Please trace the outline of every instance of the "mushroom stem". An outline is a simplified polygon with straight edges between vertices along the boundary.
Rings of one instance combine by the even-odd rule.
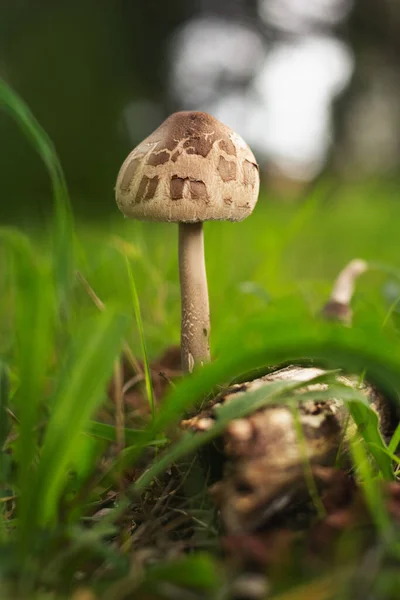
[[[355,282],[359,275],[363,274],[368,268],[368,264],[363,259],[354,259],[340,272],[334,284],[330,299],[338,303],[345,304],[349,304],[352,298],[354,292]]]
[[[322,316],[330,320],[338,321],[350,325],[352,320],[352,312],[350,304],[354,291],[356,279],[368,269],[368,263],[360,259],[354,259],[340,272],[334,284],[329,300],[324,306],[321,312]]]
[[[181,346],[182,368],[184,372],[191,372],[195,365],[202,365],[210,360],[209,338],[210,330],[209,304],[204,252],[203,223],[179,223],[179,265],[181,292]]]

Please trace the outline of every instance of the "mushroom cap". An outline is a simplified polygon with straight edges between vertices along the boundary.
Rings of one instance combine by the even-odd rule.
[[[116,184],[116,202],[125,216],[142,220],[182,222],[196,222],[210,220],[223,220],[240,221],[251,213],[257,201],[259,189],[259,169],[253,153],[241,137],[209,114],[202,112],[185,111],[172,114],[148,137],[131,152],[121,167]]]

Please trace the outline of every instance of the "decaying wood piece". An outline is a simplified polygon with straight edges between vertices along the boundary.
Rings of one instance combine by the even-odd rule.
[[[304,387],[298,390],[297,415],[298,423],[294,421],[293,405],[275,404],[259,410],[247,417],[231,421],[223,434],[222,446],[225,459],[222,478],[210,489],[219,509],[225,531],[230,534],[242,534],[267,526],[273,518],[298,505],[309,497],[305,466],[334,466],[341,450],[346,448],[346,437],[355,426],[349,418],[345,404],[338,398],[333,397],[326,401],[327,383],[307,383],[325,372],[321,369],[310,367],[288,366],[255,380],[233,386],[211,401],[210,405],[198,415],[182,422],[182,427],[195,431],[203,431],[211,428],[218,417],[218,406],[246,393],[278,381],[304,382]],[[350,312],[348,305],[353,291],[354,278],[365,271],[366,265],[363,261],[353,261],[340,275],[335,285],[331,298],[326,306],[339,303],[341,309],[336,316],[329,312],[329,316],[348,323]],[[391,412],[385,399],[371,386],[365,383],[360,385],[358,377],[351,378],[337,375],[336,381],[363,392],[378,416],[383,437],[391,432]],[[322,400],[302,401],[301,392],[324,392]],[[300,422],[303,435],[301,440],[297,431]]]
[[[269,405],[247,417],[231,421],[223,435],[223,449],[226,459],[222,480],[212,486],[212,494],[221,512],[221,516],[225,529],[232,534],[251,531],[265,524],[278,514],[307,497],[307,483],[305,478],[304,449],[310,465],[332,466],[336,462],[346,429],[349,425],[346,407],[338,398],[302,402],[299,390],[298,417],[303,433],[303,441],[299,440],[292,407],[284,404]],[[195,417],[182,422],[182,427],[196,431],[202,431],[211,427],[217,417],[219,405],[239,396],[275,382],[287,380],[305,382],[300,391],[327,391],[328,384],[319,383],[307,385],[307,382],[324,373],[322,369],[308,367],[290,366],[255,380],[231,387],[222,395],[217,397],[213,405]],[[362,390],[380,419],[383,435],[388,426],[388,418],[383,408],[385,404],[379,394],[370,385],[362,384]],[[359,389],[357,378],[337,376],[338,382]]]

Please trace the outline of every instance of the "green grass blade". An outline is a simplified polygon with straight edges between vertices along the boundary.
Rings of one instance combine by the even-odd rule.
[[[400,465],[400,457],[392,453],[388,447],[386,447],[384,451],[393,463],[397,465]],[[373,446],[375,444],[371,443],[369,445]]]
[[[60,495],[63,487],[70,460],[73,454],[75,442],[82,431],[86,429],[90,418],[103,399],[104,390],[112,373],[114,361],[119,352],[127,319],[115,316],[111,310],[97,316],[80,337],[79,350],[76,346],[70,352],[68,367],[64,373],[54,400],[53,412],[50,417],[43,445],[38,476],[39,480],[38,491],[40,498],[39,521],[43,523],[54,521]]]
[[[392,453],[396,452],[400,443],[400,424],[397,426],[388,446],[388,450]]]
[[[54,248],[53,249],[54,272],[57,283],[58,293],[61,301],[65,301],[65,295],[72,285],[73,277],[73,222],[65,176],[53,144],[47,134],[35,118],[27,105],[5,81],[0,78],[0,107],[10,114],[41,158],[48,172],[51,181],[54,201],[55,213],[54,226],[52,231]]]
[[[391,539],[391,530],[392,524],[386,508],[381,488],[373,473],[364,444],[364,440],[359,435],[350,441],[350,446],[353,458],[353,462],[356,468],[360,480],[362,484],[363,493],[371,515],[375,523],[383,538],[388,541]]]
[[[90,435],[115,444],[117,440],[116,427],[112,425],[95,421],[90,421],[87,432]],[[143,440],[146,436],[146,432],[142,430],[128,428],[124,428],[124,436],[127,446],[132,446],[141,445]],[[166,440],[164,438],[159,440],[153,440],[153,442],[162,445]]]
[[[155,416],[155,403],[154,394],[151,377],[150,364],[146,344],[139,300],[136,284],[133,272],[128,256],[125,254],[126,265],[130,289],[133,303],[134,311],[139,333],[142,350],[144,365],[145,382],[146,392],[153,420]]]
[[[8,463],[6,455],[3,450],[4,445],[9,433],[10,422],[7,412],[9,397],[9,381],[8,370],[2,361],[0,361],[0,499],[3,494],[7,478]],[[0,503],[0,544],[6,537],[6,532],[3,519],[4,507]]]
[[[10,430],[10,420],[7,411],[9,403],[10,384],[8,370],[5,364],[0,359],[0,482],[2,475],[2,450]]]
[[[370,407],[354,399],[354,401],[349,400],[348,405],[350,413],[367,448],[375,460],[381,474],[385,480],[392,481],[395,479],[392,462],[387,450],[386,444],[383,440],[379,430],[379,423],[377,415]]]
[[[104,389],[112,373],[113,363],[120,349],[122,337],[126,326],[126,318],[118,317],[110,310],[105,313],[100,314],[84,327],[77,339],[73,340],[67,352],[66,364],[53,400],[53,409],[49,419],[44,439],[35,483],[30,492],[29,516],[30,520],[29,535],[35,535],[34,523],[41,525],[55,523],[60,497],[66,481],[70,464],[73,459],[75,446],[81,433],[88,428],[90,418],[104,398]],[[22,532],[23,539],[28,542]]]
[[[15,442],[15,458],[18,465],[17,481],[19,496],[18,513],[22,527],[29,528],[30,495],[33,488],[34,472],[34,464],[37,454],[37,427],[45,397],[46,375],[54,345],[55,297],[51,274],[38,262],[26,237],[11,230],[2,230],[0,236],[11,250],[16,288],[14,313],[16,369],[19,382],[13,401],[19,422],[19,435]]]

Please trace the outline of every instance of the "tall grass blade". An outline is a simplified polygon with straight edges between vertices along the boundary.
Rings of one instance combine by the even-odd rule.
[[[68,480],[69,469],[76,458],[75,454],[79,441],[79,437],[89,426],[89,420],[97,406],[103,401],[105,388],[112,371],[114,361],[120,349],[122,337],[127,321],[110,310],[106,313],[100,314],[83,328],[78,336],[72,340],[66,351],[65,364],[52,400],[52,408],[40,453],[36,446],[35,442],[31,441],[30,450],[37,459],[36,472],[30,474],[28,484],[22,483],[21,498],[23,510],[19,509],[19,519],[18,538],[20,559],[26,558],[41,538],[40,529],[44,526],[56,526],[60,498]],[[24,473],[28,470],[23,468]]]
[[[36,258],[26,237],[13,231],[2,230],[0,236],[9,247],[12,258],[15,283],[15,304],[14,313],[16,370],[19,382],[13,400],[19,423],[19,434],[15,442],[15,459],[18,466],[17,483],[19,496],[18,511],[21,528],[27,531],[30,525],[29,520],[31,494],[34,487],[34,464],[37,457],[37,428],[46,393],[46,375],[54,345],[55,297],[51,274]]]
[[[10,386],[8,369],[4,363],[0,360],[0,483],[1,481],[3,471],[2,466],[2,450],[8,436],[10,427],[10,420],[7,412],[9,401]]]
[[[132,268],[126,253],[124,256],[126,263],[127,272],[133,304],[135,316],[138,328],[144,364],[144,369],[146,393],[150,408],[153,421],[155,417],[155,402],[151,376],[150,365],[146,344],[142,319],[139,299],[135,280]]]
[[[8,462],[6,455],[4,452],[4,445],[8,436],[10,426],[8,414],[7,412],[9,399],[9,380],[8,371],[4,363],[0,360],[0,500],[3,495],[6,483]],[[3,518],[4,507],[0,503],[0,544],[6,536],[5,531],[5,525]]]
[[[396,428],[394,433],[391,439],[388,447],[389,451],[393,453],[396,452],[400,443],[400,423]]]
[[[10,114],[41,158],[48,172],[51,181],[54,201],[54,224],[52,232],[53,238],[53,246],[54,272],[57,283],[58,294],[61,301],[64,302],[66,295],[72,284],[73,278],[73,222],[65,176],[53,144],[47,134],[35,118],[27,105],[5,81],[0,78],[0,107]]]
[[[87,433],[92,436],[109,442],[115,443],[117,439],[116,428],[112,425],[95,421],[90,421]],[[141,444],[147,432],[138,429],[124,428],[124,435],[127,446],[136,446]],[[161,438],[158,440],[152,440],[152,443],[159,445],[165,444],[166,440],[165,438]]]
[[[69,466],[74,453],[74,448],[81,433],[90,427],[89,420],[93,413],[103,400],[105,387],[112,373],[114,360],[121,348],[122,338],[126,325],[126,319],[109,311],[98,315],[82,332],[77,343],[72,345],[67,352],[66,367],[61,375],[44,439],[38,471],[38,481],[31,504],[37,512],[39,524],[55,523],[59,499],[66,481]]]
[[[377,482],[370,464],[363,440],[359,434],[350,440],[350,446],[355,466],[359,477],[362,483],[363,493],[371,515],[383,539],[387,541],[391,540],[391,521],[386,508],[381,488]]]

